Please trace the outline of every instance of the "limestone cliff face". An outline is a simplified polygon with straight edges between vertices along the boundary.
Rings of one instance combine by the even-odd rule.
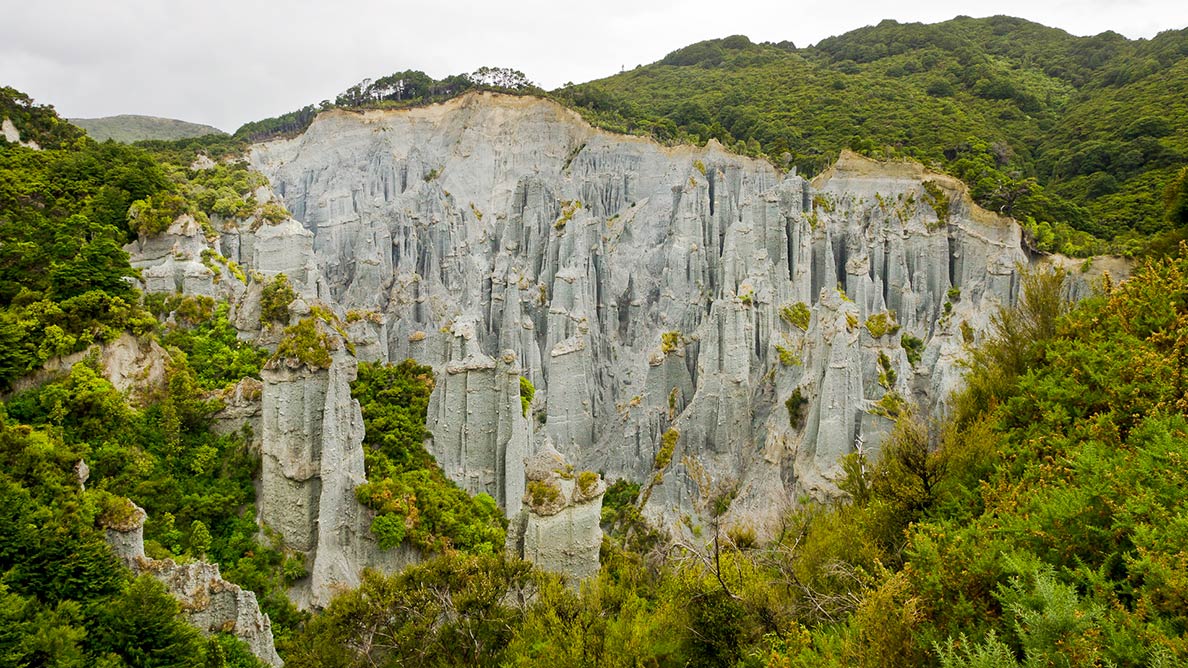
[[[727,520],[762,526],[804,493],[821,498],[835,494],[840,458],[860,446],[873,457],[890,426],[886,409],[900,396],[937,415],[959,380],[965,342],[981,337],[996,306],[1015,299],[1019,267],[1029,263],[1017,224],[974,206],[960,182],[907,163],[879,164],[848,153],[812,182],[710,144],[704,147],[671,147],[593,129],[572,112],[540,99],[473,93],[440,105],[404,110],[322,113],[302,135],[253,146],[250,162],[271,180],[256,199],[280,198],[293,217],[277,225],[213,220],[213,233],[181,221],[159,240],[129,249],[153,290],[189,289],[235,300],[234,320],[245,336],[259,337],[259,281],[243,285],[211,269],[235,261],[249,276],[287,273],[301,294],[294,313],[319,300],[340,314],[364,312],[348,330],[362,359],[415,359],[435,367],[438,379],[429,410],[430,450],[451,476],[470,491],[491,493],[512,517],[525,488],[521,461],[547,440],[579,468],[642,481],[650,476],[662,434],[674,427],[681,435],[664,479],[651,494],[646,512],[671,524],[699,506],[697,477],[740,490]],[[345,567],[369,563],[365,517],[351,523],[351,488],[363,475],[356,430],[329,387],[351,374],[277,369],[265,377],[262,423],[265,460],[261,517],[316,561],[343,550],[348,555],[313,580],[351,583]],[[528,420],[520,412],[516,376],[527,376],[538,390]],[[329,432],[341,449],[325,450]]]
[[[135,573],[148,573],[163,583],[168,591],[180,602],[183,613],[189,622],[203,633],[230,632],[245,642],[258,658],[269,665],[278,667],[284,665],[275,649],[270,620],[260,609],[255,594],[223,579],[217,564],[198,561],[181,564],[169,559],[152,559],[145,556],[143,537],[143,526],[147,515],[141,508],[133,506],[131,516],[119,525],[106,527],[106,538],[114,553]]]
[[[849,154],[811,183],[795,175],[781,175],[768,164],[728,153],[717,145],[673,148],[594,130],[568,110],[539,99],[478,94],[411,111],[325,112],[300,136],[255,146],[250,157],[301,226],[289,235],[311,239],[318,295],[345,309],[370,309],[383,313],[388,359],[412,356],[440,371],[430,417],[434,454],[470,491],[486,491],[510,505],[518,479],[514,460],[525,449],[499,359],[511,360],[538,388],[536,441],[547,438],[577,466],[641,480],[649,474],[662,433],[674,425],[682,434],[670,473],[648,503],[652,515],[674,518],[696,506],[696,489],[679,462],[692,456],[715,481],[735,480],[742,490],[732,512],[758,524],[799,494],[830,495],[841,457],[860,445],[874,451],[889,426],[874,405],[891,389],[931,411],[943,410],[944,396],[960,381],[956,364],[966,338],[980,336],[995,306],[1014,298],[1018,265],[1028,263],[1017,224],[976,208],[960,183],[909,164],[880,164]],[[803,417],[791,416],[784,404],[795,395],[808,400]],[[904,333],[922,341],[917,362],[900,343]],[[807,324],[786,316],[799,303],[810,308]]]
[[[427,419],[428,427],[433,436],[435,458],[445,473],[473,494],[486,493],[494,498],[509,518],[518,513],[525,486],[524,460],[531,452],[531,427],[520,402],[520,368],[513,352],[507,350],[495,359],[484,354],[476,339],[477,323],[459,317],[451,329],[452,336],[443,342],[449,347],[444,356],[447,361],[438,376],[438,385],[431,397]]]
[[[336,591],[357,586],[363,569],[368,566],[395,570],[417,559],[411,549],[381,550],[370,532],[371,512],[357,501],[354,488],[365,481],[363,451],[363,424],[359,404],[349,394],[357,369],[355,359],[342,349],[336,351],[329,369],[313,369],[295,360],[280,362],[264,369],[261,413],[263,466],[258,504],[260,521],[281,535],[286,546],[304,555],[310,577],[300,582],[290,596],[302,607],[324,607]]]

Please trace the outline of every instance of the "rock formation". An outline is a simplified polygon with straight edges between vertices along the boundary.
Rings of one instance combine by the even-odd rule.
[[[528,483],[523,508],[512,518],[508,533],[508,548],[510,552],[532,562],[542,569],[567,575],[574,585],[598,572],[602,533],[600,526],[602,502],[606,487],[599,474],[589,472],[575,473],[572,466],[549,443],[525,462]]]
[[[129,503],[131,511],[127,518],[106,527],[107,541],[119,559],[135,573],[148,573],[163,583],[169,593],[179,600],[183,613],[189,622],[205,635],[227,631],[245,642],[257,657],[271,666],[282,666],[283,662],[275,651],[270,619],[260,609],[255,594],[225,580],[221,577],[218,565],[201,561],[180,564],[170,559],[150,559],[144,554],[143,527],[146,517],[144,510]]]
[[[35,150],[40,150],[40,146],[34,140],[22,141],[19,130],[9,117],[4,117],[0,122],[0,134],[8,143],[17,144]]]
[[[337,589],[357,587],[363,569],[367,566],[395,570],[417,559],[411,548],[381,550],[370,532],[372,513],[355,499],[355,487],[364,482],[363,423],[359,403],[350,396],[350,384],[356,377],[357,361],[339,345],[328,369],[312,368],[298,360],[281,360],[264,369],[261,412],[263,460],[258,506],[260,522],[280,533],[286,546],[304,555],[310,577],[298,583],[290,597],[301,607],[324,607]]]
[[[144,395],[150,395],[164,384],[166,367],[170,355],[156,341],[148,337],[141,338],[125,332],[112,341],[91,346],[86,350],[59,357],[50,358],[37,370],[13,382],[10,392],[15,393],[36,387],[53,379],[69,374],[74,365],[94,355],[98,358],[104,377],[119,391],[128,393],[134,400],[143,399]]]
[[[540,393],[544,426],[538,431],[578,466],[640,481],[649,474],[661,433],[674,424],[683,433],[673,483],[658,488],[648,507],[652,516],[674,518],[693,509],[696,490],[682,479],[680,460],[693,456],[712,478],[740,481],[736,512],[770,514],[801,494],[833,494],[839,458],[863,442],[874,448],[887,425],[871,410],[890,388],[932,411],[940,409],[945,390],[955,385],[963,336],[983,330],[993,309],[1014,296],[1017,264],[1028,262],[1016,224],[976,208],[960,183],[909,164],[881,165],[850,154],[812,183],[710,144],[703,148],[672,147],[595,130],[558,105],[536,99],[477,94],[411,111],[324,112],[303,135],[255,146],[250,158],[312,238],[314,254],[331,301],[344,309],[372,309],[384,313],[390,360],[412,356],[445,374],[433,397],[431,452],[471,491],[496,491],[507,442],[489,407],[507,403],[508,383],[488,380],[501,358],[515,359]],[[796,392],[810,401],[803,424],[790,419],[783,405]],[[806,331],[780,315],[800,302],[812,310]],[[922,340],[921,360],[913,364],[899,342],[903,333]],[[874,336],[865,325],[879,315],[898,333]],[[891,388],[880,386],[880,352],[898,379]]]
[[[996,307],[1015,299],[1019,267],[1032,263],[1015,222],[976,207],[962,183],[912,163],[877,163],[849,153],[811,182],[717,145],[673,147],[593,129],[570,110],[541,99],[472,93],[439,105],[400,110],[322,112],[303,134],[253,146],[249,159],[272,183],[256,199],[280,198],[293,217],[277,225],[212,220],[216,235],[201,235],[209,253],[259,275],[288,274],[307,304],[319,301],[338,313],[370,313],[350,326],[366,359],[414,359],[434,366],[438,377],[430,408],[431,451],[453,478],[472,492],[490,492],[512,516],[524,482],[515,461],[547,439],[577,467],[643,482],[650,475],[662,434],[674,427],[682,434],[663,483],[656,485],[645,512],[671,526],[698,507],[698,491],[685,462],[715,483],[739,488],[729,515],[763,530],[793,498],[834,496],[841,457],[860,446],[874,456],[900,397],[934,416],[944,412],[947,394],[961,383],[959,365],[966,342],[982,336]],[[334,449],[344,469],[331,472],[322,462],[325,416],[330,379],[350,376],[275,369],[264,381],[265,519],[307,554],[326,556],[322,526],[340,526],[351,546],[322,582],[351,582],[342,565],[366,563],[366,521],[351,522],[347,489],[363,475],[356,456]],[[204,256],[183,226],[174,232],[177,257],[144,248],[133,259],[165,287],[197,281],[197,268],[176,258]],[[234,320],[245,336],[259,335],[259,282],[253,280],[241,295],[229,284],[219,288],[237,300]],[[516,375],[526,376],[538,390],[530,420],[517,407]],[[339,424],[343,444],[358,436]]]
[[[428,429],[433,435],[435,458],[445,473],[471,494],[486,493],[493,497],[509,518],[518,513],[525,486],[524,461],[531,449],[531,429],[520,402],[520,370],[514,353],[507,351],[494,360],[483,353],[475,338],[476,327],[473,321],[461,319],[454,324],[445,363],[428,410]]]

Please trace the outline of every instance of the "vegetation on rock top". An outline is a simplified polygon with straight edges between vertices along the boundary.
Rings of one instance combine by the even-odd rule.
[[[434,383],[432,369],[409,360],[393,365],[365,363],[359,365],[358,378],[352,387],[352,396],[360,402],[365,426],[365,461],[368,481],[357,489],[358,501],[379,512],[371,527],[382,547],[392,548],[406,542],[427,554],[451,549],[494,554],[502,551],[505,538],[505,522],[501,511],[489,495],[482,494],[472,497],[444,474],[423,443],[429,435],[425,427],[428,402]]]

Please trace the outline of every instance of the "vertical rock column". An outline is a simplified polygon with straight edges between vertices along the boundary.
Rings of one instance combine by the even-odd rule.
[[[282,363],[271,365],[260,373],[264,382],[262,397],[262,456],[261,492],[258,501],[260,522],[283,535],[286,546],[305,555],[308,563],[315,557],[317,545],[317,525],[321,485],[322,431],[329,373],[322,369],[311,369],[302,364],[293,366]]]
[[[607,487],[599,475],[589,472],[574,475],[572,466],[548,443],[541,451],[526,461],[528,485],[524,498],[525,507],[511,522],[508,533],[508,550],[544,569],[566,575],[574,584],[597,573],[599,569],[599,555],[603,533],[600,527],[602,499]]]
[[[444,373],[440,374],[428,410],[428,429],[434,435],[429,449],[446,474],[471,494],[485,493],[493,497],[509,517],[518,512],[524,491],[524,459],[530,451],[531,425],[523,414],[520,399],[520,368],[513,352],[507,350],[496,360],[482,353],[476,340],[473,321],[461,321],[455,324]]]
[[[311,577],[292,592],[301,607],[325,607],[336,589],[358,586],[363,568],[396,569],[416,558],[407,549],[381,550],[369,531],[373,513],[356,501],[354,489],[366,480],[362,448],[363,424],[359,404],[350,396],[350,383],[356,378],[357,362],[341,348],[334,353],[329,369],[312,369],[293,360],[271,365],[261,373],[264,380],[262,420],[263,426],[263,459],[262,488],[259,501],[259,520],[282,535],[286,546],[303,554]]]

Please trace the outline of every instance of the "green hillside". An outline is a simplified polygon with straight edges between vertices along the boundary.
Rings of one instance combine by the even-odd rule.
[[[223,131],[213,127],[174,119],[137,115],[118,115],[114,116],[86,119],[82,118],[71,118],[70,122],[84,129],[88,136],[98,141],[110,139],[124,143],[131,143],[144,140],[172,140],[198,137],[212,134],[223,135]]]
[[[1131,41],[1111,32],[1085,38],[1010,17],[962,18],[931,25],[884,22],[798,49],[789,44],[755,44],[740,36],[698,43],[674,52],[655,64],[553,92],[597,124],[621,131],[651,134],[663,140],[699,142],[714,138],[741,151],[813,174],[832,162],[845,147],[876,157],[909,156],[966,179],[979,203],[1028,222],[1042,248],[1082,254],[1111,248],[1073,230],[1116,242],[1113,249],[1132,252],[1142,246],[1142,236],[1166,232],[1176,226],[1165,214],[1162,197],[1188,159],[1188,118],[1184,85],[1188,76],[1188,31],[1165,32],[1152,40]]]
[[[1188,162],[1188,29],[1165,32],[1150,40],[1129,40],[1113,32],[1082,38],[1020,19],[1002,16],[980,19],[965,17],[930,25],[885,21],[799,49],[789,42],[756,44],[740,35],[693,44],[671,53],[660,61],[602,79],[544,92],[517,71],[491,67],[438,80],[414,70],[366,80],[328,101],[278,117],[246,124],[234,134],[238,140],[256,141],[304,130],[322,108],[403,107],[439,102],[477,88],[550,97],[577,110],[593,124],[617,132],[648,135],[667,143],[703,143],[713,138],[736,151],[812,176],[834,161],[845,147],[875,158],[909,157],[966,180],[980,205],[1019,218],[1037,250],[1081,256],[1111,252],[1127,255],[1171,251],[1183,235],[1173,206],[1183,188]]]

